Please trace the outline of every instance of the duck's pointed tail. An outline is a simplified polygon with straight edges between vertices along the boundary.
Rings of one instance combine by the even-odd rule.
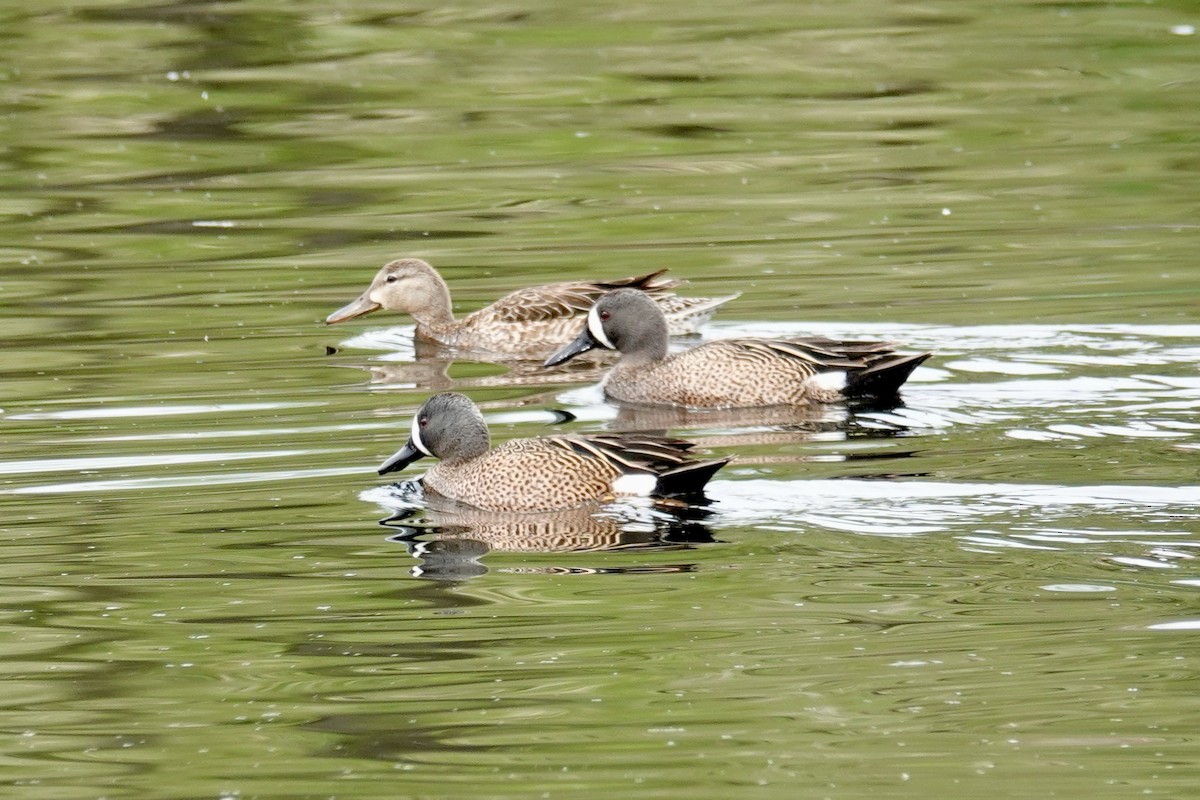
[[[933,353],[928,352],[914,355],[899,355],[882,359],[863,370],[851,372],[847,377],[847,382],[843,392],[846,397],[853,398],[871,397],[888,398],[896,396],[915,368],[929,358]]]
[[[729,457],[700,462],[688,462],[658,475],[657,485],[654,494],[663,497],[683,497],[700,495],[707,483],[713,475],[730,461]]]

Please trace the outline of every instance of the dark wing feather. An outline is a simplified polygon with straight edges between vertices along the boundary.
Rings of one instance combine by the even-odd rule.
[[[623,471],[649,472],[657,474],[688,462],[690,452],[695,444],[685,440],[636,434],[599,434],[588,436],[566,436],[555,439],[561,444],[585,455],[603,460],[616,466]]]
[[[722,458],[700,461],[690,457],[690,451],[696,446],[691,442],[679,439],[641,434],[602,434],[590,436],[566,436],[555,439],[563,446],[590,457],[600,458],[624,473],[648,473],[656,476],[657,482],[654,494],[661,497],[682,497],[700,495],[705,485],[717,471],[729,462],[731,458]]]
[[[620,288],[632,288],[640,290],[654,296],[664,295],[684,284],[682,280],[662,277],[667,270],[663,269],[645,275],[618,279],[594,284],[605,292]]]
[[[476,313],[488,315],[501,322],[514,323],[550,320],[584,315],[600,296],[616,288],[630,287],[642,290],[653,296],[669,295],[669,290],[681,284],[681,281],[661,278],[663,270],[645,275],[623,278],[605,282],[567,282],[543,285],[516,290],[503,297],[490,306]]]
[[[896,355],[893,343],[877,341],[834,340],[822,337],[773,340],[761,339],[745,339],[721,340],[749,351],[756,351],[770,355],[780,355],[806,363],[819,371],[839,369],[848,370],[863,369]]]

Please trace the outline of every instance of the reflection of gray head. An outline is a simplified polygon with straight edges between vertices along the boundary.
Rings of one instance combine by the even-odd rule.
[[[432,396],[423,404],[413,419],[411,431],[411,443],[424,453],[448,461],[456,461],[474,458],[489,450],[489,436],[486,422],[476,405],[467,397],[459,393],[447,392]]]
[[[449,538],[415,542],[410,545],[410,554],[421,561],[421,566],[413,568],[413,576],[424,579],[444,581],[460,581],[480,576],[487,573],[487,567],[477,561],[490,550],[486,543],[466,538]]]

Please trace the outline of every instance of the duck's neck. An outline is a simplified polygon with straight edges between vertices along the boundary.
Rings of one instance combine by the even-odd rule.
[[[409,309],[410,314],[417,324],[418,329],[424,328],[433,333],[442,333],[452,328],[456,322],[452,309],[450,293],[447,285],[440,275],[430,269],[426,290],[422,293],[416,306]]]
[[[454,429],[445,435],[439,443],[439,450],[437,454],[443,464],[454,466],[469,462],[487,453],[490,447],[490,438],[487,426],[481,414],[475,408],[475,413],[460,420]]]
[[[668,355],[668,332],[665,320],[659,315],[649,319],[646,324],[621,334],[617,344],[621,355],[616,366],[625,367],[637,367],[662,361]]]

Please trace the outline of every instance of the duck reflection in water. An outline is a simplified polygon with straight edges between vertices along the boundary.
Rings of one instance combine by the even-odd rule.
[[[425,343],[413,348],[413,361],[362,362],[345,364],[347,368],[358,369],[368,373],[372,384],[391,387],[408,386],[434,392],[455,390],[514,387],[557,386],[562,385],[562,376],[545,370],[539,361],[507,358],[482,358],[438,345]],[[587,382],[598,381],[611,358],[606,358],[606,353],[597,353],[596,358],[584,361],[572,374],[574,379]],[[457,363],[469,365],[461,366],[452,373],[451,368]]]
[[[911,429],[896,412],[905,406],[900,398],[866,400],[838,404],[817,404],[729,409],[698,409],[618,403],[616,416],[607,424],[613,431],[638,432],[653,435],[670,431],[711,448],[732,450],[738,453],[737,460],[741,467],[801,463],[816,459],[831,460],[828,454],[816,456],[805,443],[886,440],[905,435]],[[568,406],[559,413],[575,417],[577,411]],[[850,461],[856,456],[849,454],[838,458]]]
[[[706,447],[735,448],[741,446],[775,445],[808,441],[819,435],[836,435],[846,430],[848,417],[844,407],[812,406],[739,409],[697,409],[645,406],[620,403],[616,417],[608,424],[612,430],[622,432],[639,432],[652,435],[676,430],[686,437],[702,440]],[[743,454],[739,453],[739,463],[744,463]]]
[[[489,571],[479,560],[489,552],[535,554],[680,550],[715,541],[706,521],[714,512],[701,505],[680,503],[645,505],[593,502],[580,507],[535,513],[488,512],[458,504],[439,509],[436,497],[431,504],[417,481],[407,481],[375,491],[366,496],[394,512],[379,523],[397,532],[389,539],[403,544],[420,563],[412,572],[417,577],[440,580],[462,580],[481,575]],[[608,566],[599,571],[578,565],[544,566],[509,568],[525,571],[571,572],[594,572],[691,571],[692,564]]]
[[[397,335],[395,331],[387,330],[363,335],[338,346],[326,346],[326,355],[333,357],[332,366],[366,372],[371,384],[389,388],[410,387],[433,392],[456,390],[514,387],[525,388],[538,386],[557,387],[562,385],[562,375],[543,369],[540,359],[531,360],[528,356],[479,352]],[[599,381],[607,364],[613,360],[608,351],[593,351],[572,370],[572,378],[585,382]],[[358,348],[387,352],[364,361]]]

